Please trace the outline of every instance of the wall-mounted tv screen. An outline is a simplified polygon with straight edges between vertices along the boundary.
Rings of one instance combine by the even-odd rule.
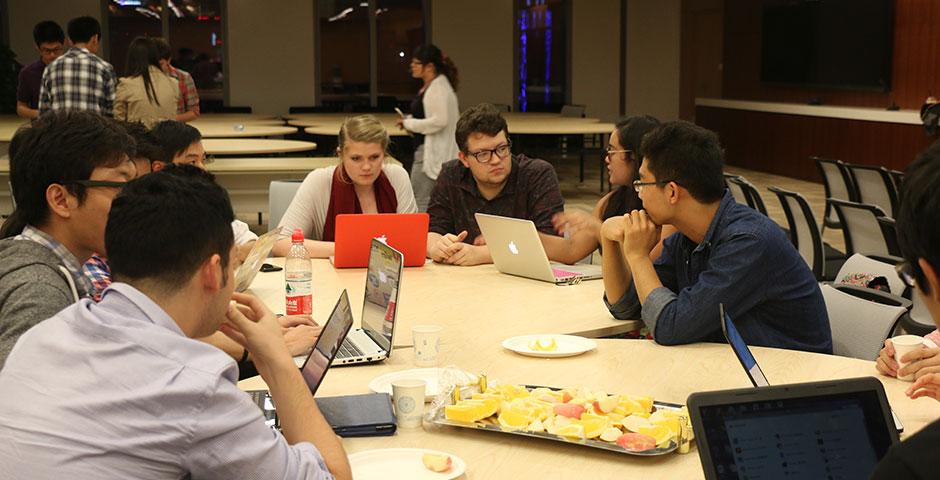
[[[883,91],[890,91],[894,32],[894,0],[763,0],[761,78],[763,83]]]

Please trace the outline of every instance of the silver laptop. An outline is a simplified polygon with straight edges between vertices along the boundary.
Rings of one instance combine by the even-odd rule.
[[[600,265],[567,265],[555,262],[550,262],[543,247],[534,223],[527,220],[476,213],[475,217],[488,246],[496,268],[503,273],[559,284],[574,284],[582,281],[602,278]]]
[[[285,235],[279,227],[262,235],[255,241],[245,260],[237,269],[235,273],[235,291],[239,292],[243,292],[248,289],[259,271],[261,267],[270,254],[276,242]]]
[[[335,365],[346,365],[376,363],[390,357],[403,267],[403,254],[378,239],[372,239],[371,244],[361,320],[362,327],[351,331],[341,347],[334,362]]]

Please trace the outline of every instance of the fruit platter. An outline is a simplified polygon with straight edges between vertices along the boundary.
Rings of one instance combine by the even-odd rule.
[[[593,392],[583,388],[563,389],[540,386],[504,384],[486,388],[484,383],[483,391],[470,394],[467,398],[460,398],[459,392],[446,404],[437,404],[428,417],[432,424],[477,429],[565,442],[631,455],[648,456],[663,455],[674,451],[687,452],[692,433],[687,408],[681,405],[658,402],[651,397]]]

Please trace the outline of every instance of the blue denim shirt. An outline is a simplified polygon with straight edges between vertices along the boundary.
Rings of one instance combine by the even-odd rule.
[[[831,331],[825,304],[817,282],[805,262],[778,225],[757,211],[735,202],[727,190],[701,244],[697,244],[678,232],[665,240],[662,254],[653,265],[664,287],[653,290],[641,307],[633,284],[618,302],[608,307],[615,318],[622,319],[641,317],[651,331],[656,342],[667,346],[697,342],[724,342],[719,315],[719,302],[723,304],[746,342],[753,345],[826,353],[832,353]]]

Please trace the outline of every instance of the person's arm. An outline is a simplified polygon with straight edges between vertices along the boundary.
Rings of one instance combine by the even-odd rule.
[[[335,254],[335,243],[326,241],[305,239],[304,244],[310,258],[328,258]],[[290,250],[292,243],[290,238],[284,238],[276,242],[272,251],[272,256],[282,257],[287,256]]]
[[[427,257],[438,263],[446,263],[451,255],[451,250],[455,244],[461,243],[467,236],[467,231],[463,231],[458,235],[450,234],[442,234],[434,232],[429,232],[427,239]]]
[[[447,249],[448,258],[444,262],[449,264],[463,266],[470,266],[493,263],[493,261],[488,246],[484,244],[478,245],[473,245],[461,242],[456,242]]]
[[[38,274],[29,277],[36,280],[21,283],[10,291],[0,307],[0,317],[2,321],[0,325],[0,368],[20,336],[27,332],[30,328],[51,317],[67,306],[73,304],[74,300],[71,295],[52,285],[65,282],[58,272],[54,272],[43,266],[29,267]]]
[[[198,118],[198,113],[191,111],[186,111],[186,112],[175,115],[175,120],[182,122],[190,122]]]
[[[16,108],[17,115],[25,119],[32,120],[39,116],[39,110],[30,108],[27,103],[21,101],[17,101]]]
[[[433,134],[442,130],[446,127],[448,122],[447,113],[447,92],[442,83],[436,82],[432,82],[425,93],[422,102],[426,118],[422,119],[410,118],[403,119],[403,127],[409,131],[427,135]]]
[[[215,346],[237,361],[238,361],[243,357],[245,350],[243,346],[222,333],[223,332],[216,332],[211,335],[205,337],[197,338],[200,341]]]
[[[105,91],[101,106],[102,110],[102,115],[107,116],[113,116],[116,91],[116,76],[113,67],[108,63],[105,73],[105,78],[103,79]]]
[[[571,233],[569,238],[539,232],[539,236],[544,249],[549,258],[555,261],[567,264],[574,264],[588,256],[597,249],[598,243],[597,238],[598,236],[595,229],[582,229]]]
[[[564,213],[564,203],[556,173],[549,163],[539,160],[533,160],[528,172],[520,171],[520,180],[527,194],[527,215],[533,222],[540,233],[540,237],[549,260],[572,264],[584,257],[594,249],[586,251],[591,240],[588,236],[583,236],[574,242],[570,242],[561,237],[555,235],[556,230],[553,221],[554,216]]]
[[[257,297],[235,293],[232,298],[239,306],[230,305],[226,315],[228,320],[220,328],[224,333],[244,346],[251,352],[255,366],[268,387],[278,410],[278,415],[284,438],[293,446],[307,441],[315,446],[329,470],[336,478],[343,479],[351,478],[351,470],[342,443],[322,415],[299,370],[295,365],[281,334],[281,325],[271,311]],[[283,478],[295,478],[289,475],[276,475]],[[267,475],[272,479],[275,475]]]

